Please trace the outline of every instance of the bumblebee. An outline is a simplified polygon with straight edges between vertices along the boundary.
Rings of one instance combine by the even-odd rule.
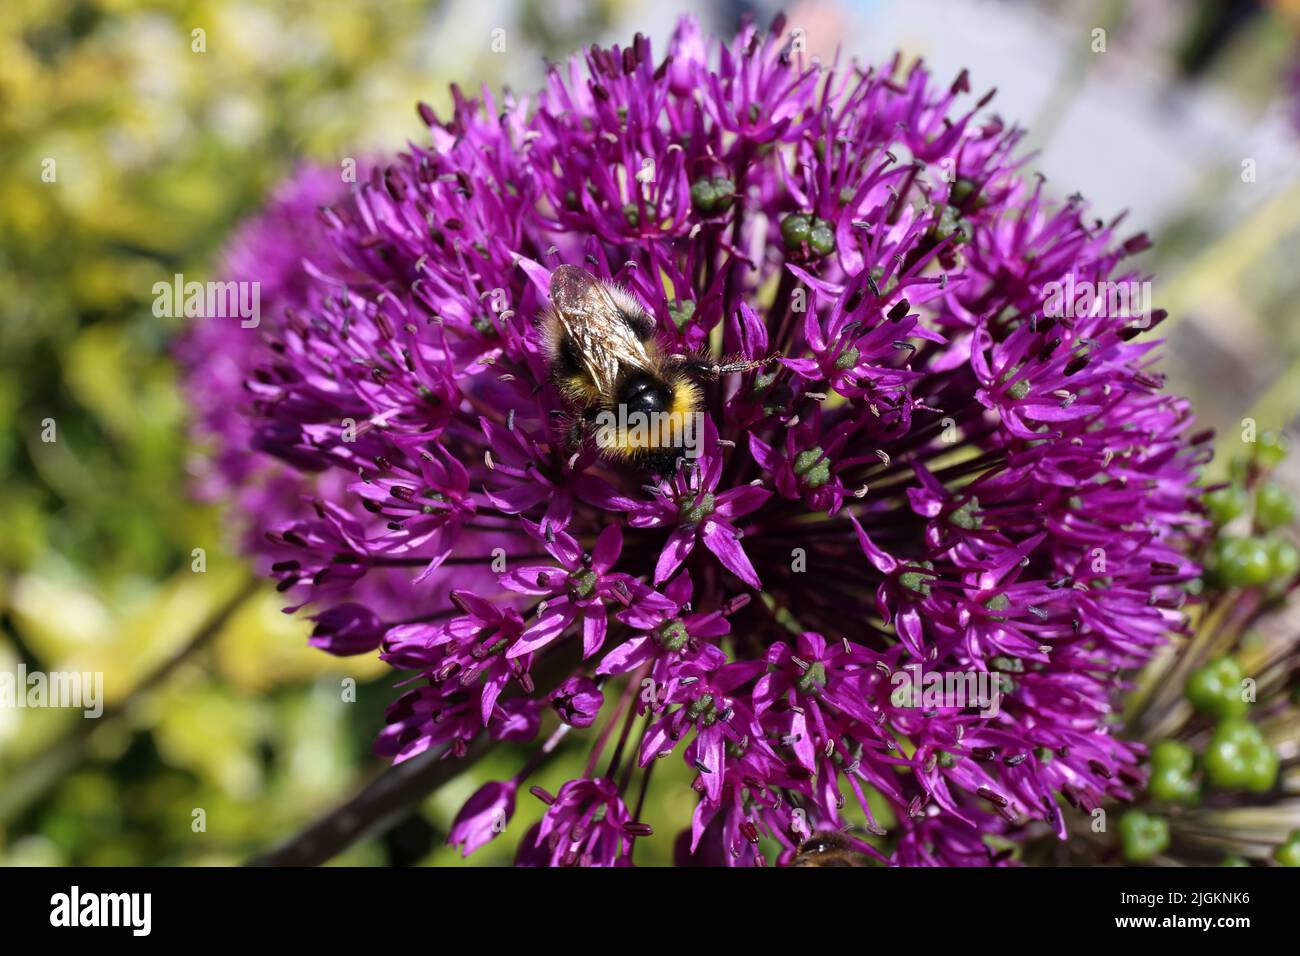
[[[791,864],[795,867],[868,867],[872,865],[870,858],[856,849],[848,838],[840,833],[832,831],[820,831],[814,833],[801,844]]]
[[[710,357],[668,353],[657,340],[657,321],[631,294],[615,284],[603,281],[579,266],[561,265],[551,274],[550,307],[540,315],[539,328],[552,379],[573,415],[568,431],[570,446],[579,446],[587,435],[593,436],[599,452],[608,459],[659,474],[672,472],[692,441],[703,440],[697,425],[704,397],[696,378],[715,380],[722,375],[759,368],[769,360],[715,363]]]

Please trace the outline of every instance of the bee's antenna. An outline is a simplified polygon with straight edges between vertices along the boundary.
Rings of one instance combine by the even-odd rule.
[[[778,351],[760,360],[740,359],[726,359],[717,363],[707,356],[675,355],[669,357],[684,369],[711,380],[715,380],[724,375],[741,373],[761,368],[782,357],[782,353]]]

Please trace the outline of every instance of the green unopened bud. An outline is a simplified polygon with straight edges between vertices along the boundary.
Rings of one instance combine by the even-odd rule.
[[[1173,740],[1162,740],[1151,751],[1151,763],[1153,767],[1166,767],[1175,769],[1185,772],[1190,772],[1194,766],[1194,754],[1190,747],[1180,742]]]
[[[1300,867],[1300,828],[1290,832],[1286,841],[1275,849],[1273,858],[1279,865],[1287,867]]]
[[[1130,810],[1121,817],[1119,827],[1125,857],[1131,862],[1146,862],[1165,850],[1169,844],[1169,830],[1167,821],[1162,818],[1149,815],[1139,810]]]
[[[1268,583],[1272,576],[1272,563],[1268,548],[1262,539],[1229,537],[1218,539],[1211,553],[1211,562],[1220,581],[1230,587],[1256,587]]]
[[[824,219],[816,218],[812,222],[808,243],[811,250],[819,255],[827,255],[834,251],[836,245],[833,225]]]
[[[1185,686],[1185,696],[1196,711],[1220,719],[1243,717],[1250,706],[1242,698],[1242,683],[1245,676],[1240,665],[1234,658],[1226,656],[1212,660],[1191,674]]]
[[[792,252],[798,252],[803,244],[808,242],[811,232],[812,217],[804,213],[795,213],[786,216],[780,223],[780,229],[787,251]]]
[[[1271,577],[1273,588],[1279,591],[1286,588],[1300,571],[1300,550],[1290,541],[1279,536],[1267,538],[1265,544],[1269,554],[1271,570]]]
[[[1153,798],[1161,802],[1189,805],[1195,804],[1199,798],[1199,789],[1189,771],[1168,766],[1163,767],[1153,767],[1148,784],[1148,791]]]
[[[690,186],[690,195],[693,207],[698,211],[705,214],[711,214],[715,207],[716,198],[711,179],[698,179]]]
[[[1249,496],[1241,486],[1233,484],[1207,493],[1203,499],[1213,521],[1218,525],[1226,524],[1242,514],[1249,503]]]
[[[1276,781],[1279,763],[1277,753],[1264,739],[1258,727],[1242,719],[1228,719],[1219,724],[1204,752],[1203,761],[1207,777],[1212,785],[1221,789],[1245,789],[1255,793],[1269,792]]]
[[[1294,521],[1296,513],[1295,502],[1285,490],[1274,484],[1264,484],[1256,491],[1255,512],[1255,521],[1262,528],[1270,530],[1287,526]]]
[[[731,206],[735,191],[734,181],[727,177],[700,178],[690,186],[690,194],[693,207],[702,215],[711,216],[725,211]]]
[[[795,213],[787,216],[781,221],[780,229],[787,252],[792,253],[802,252],[804,246],[817,255],[827,255],[835,249],[834,229],[831,223],[806,213]]]
[[[1285,438],[1277,432],[1270,432],[1259,433],[1253,449],[1253,456],[1256,466],[1264,470],[1271,470],[1281,463],[1288,453],[1288,444]]]

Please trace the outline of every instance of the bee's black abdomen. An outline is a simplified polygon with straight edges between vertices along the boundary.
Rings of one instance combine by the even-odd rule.
[[[618,398],[620,403],[625,405],[629,415],[638,412],[648,415],[657,412],[669,411],[672,401],[671,387],[647,375],[637,375],[630,378],[620,386]]]

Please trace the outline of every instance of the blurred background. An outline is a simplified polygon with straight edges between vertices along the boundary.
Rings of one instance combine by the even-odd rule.
[[[394,682],[375,661],[335,659],[307,647],[305,623],[281,615],[279,598],[231,552],[230,518],[193,498],[186,479],[195,456],[169,350],[185,321],[152,315],[152,284],[177,272],[208,278],[225,235],[300,158],[335,164],[417,137],[416,100],[447,108],[447,84],[536,87],[544,64],[592,42],[624,42],[641,30],[661,49],[676,16],[689,10],[725,36],[747,12],[766,22],[778,4],[665,0],[338,3],[334,0],[6,0],[0,7],[0,613],[0,671],[103,671],[106,713],[93,721],[72,710],[0,708],[0,861],[9,864],[225,864],[267,849],[337,804],[383,768],[369,752]],[[1294,433],[1300,392],[1300,0],[845,0],[784,6],[816,56],[925,57],[942,83],[967,67],[976,92],[997,86],[993,110],[1030,128],[1034,163],[1060,199],[1078,190],[1102,219],[1128,210],[1131,231],[1147,230],[1156,244],[1143,258],[1173,334],[1162,368],[1219,435],[1220,463],[1241,449],[1241,419]],[[430,798],[387,835],[355,846],[335,862],[404,865],[461,863],[443,841],[456,810],[482,781],[513,774],[520,756],[500,750]],[[657,832],[676,832],[692,808],[685,770],[645,814]],[[575,772],[580,747],[560,752],[534,782],[553,790]],[[540,818],[541,803],[523,795],[512,833]],[[468,860],[476,865],[508,863],[502,840]],[[506,52],[492,52],[492,30],[505,29]],[[339,693],[345,678],[358,682],[355,703]],[[205,549],[205,571],[194,571],[194,548]],[[641,841],[662,854],[670,841]],[[41,440],[52,419],[58,441]]]

